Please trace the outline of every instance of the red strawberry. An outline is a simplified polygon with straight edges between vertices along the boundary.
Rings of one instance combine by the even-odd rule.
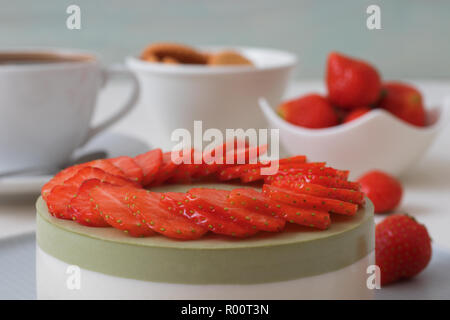
[[[119,168],[113,164],[107,159],[97,159],[99,160],[95,160],[88,162],[82,164],[83,167],[91,167],[100,169],[109,174],[117,176],[120,176],[128,179],[128,178],[124,172]]]
[[[140,185],[135,182],[128,179],[122,176],[118,176],[108,173],[101,169],[94,167],[84,167],[77,172],[74,176],[64,181],[63,185],[74,185],[78,187],[85,181],[91,179],[97,179],[102,182],[106,182],[110,184],[121,186],[140,187]]]
[[[347,109],[354,109],[363,106],[368,106],[376,102],[380,96],[381,88],[381,81],[380,76],[376,69],[371,65],[364,61],[355,59],[335,52],[331,52],[328,57],[326,76],[326,80],[328,91],[328,96],[332,104]]]
[[[101,181],[116,185],[126,185],[134,187],[138,187],[138,184],[121,176],[117,176],[107,173],[101,169],[92,167],[82,167],[75,175],[61,183],[58,188],[54,187],[50,192],[46,201],[49,207],[50,212],[56,216],[69,219],[73,215],[68,211],[70,208],[70,202],[72,197],[76,196],[78,189],[83,182],[89,179],[97,179]]]
[[[208,232],[208,228],[202,224],[195,221],[194,220],[189,212],[189,210],[186,205],[185,199],[186,197],[186,193],[178,192],[168,192],[160,194],[159,200],[161,207],[171,212],[177,216],[182,216],[185,225],[184,229],[193,234],[191,237],[198,238],[204,234]],[[189,230],[185,228],[189,226]],[[186,218],[189,221],[185,221]]]
[[[235,206],[258,212],[275,217],[282,217],[282,213],[278,202],[274,201],[267,197],[266,197],[260,192],[252,188],[236,188],[231,191],[229,195],[228,201],[231,206]]]
[[[431,259],[432,250],[431,245],[431,240],[426,228],[410,216],[402,214],[394,214],[386,218],[376,226],[376,264],[380,267],[381,275],[381,284],[384,285],[403,279],[412,277],[418,274],[427,266]]]
[[[356,191],[360,191],[361,187],[359,183],[345,180],[338,177],[330,177],[326,176],[305,174],[302,172],[297,172],[295,173],[286,175],[286,174],[281,173],[274,176],[269,176],[265,178],[265,182],[268,183],[279,180],[295,181],[299,182],[303,181],[304,182],[320,185],[331,188],[339,188],[352,190]]]
[[[347,123],[352,121],[358,118],[371,111],[372,110],[368,107],[361,107],[353,110],[346,115],[343,121],[343,123]]]
[[[259,168],[272,166],[272,162],[264,164],[259,162],[255,164],[246,164],[228,167],[220,171],[218,175],[219,180],[223,181],[235,179],[252,173],[260,177],[260,172]],[[278,160],[279,167],[284,165],[303,164],[307,161],[305,156],[297,156],[295,157],[286,158]],[[257,180],[255,175],[255,179],[251,179],[248,181],[253,181]]]
[[[60,184],[62,185],[57,185],[52,188],[51,192],[47,194],[46,198],[46,202],[48,207],[48,211],[54,216],[61,219],[68,219],[68,220],[72,219],[71,213],[69,211],[69,207],[71,199],[76,196],[78,190],[78,186],[72,185],[64,185]]]
[[[49,194],[54,187],[58,185],[62,185],[64,181],[74,176],[78,171],[84,167],[81,163],[80,165],[77,165],[69,167],[63,170],[58,173],[49,181],[42,187],[41,192],[43,199],[47,202]]]
[[[275,202],[263,196],[263,194],[251,188],[238,188],[231,191],[228,196],[228,201],[229,205],[233,207],[237,207],[249,210],[267,216],[268,222],[265,222],[266,226],[271,229],[265,231],[279,231],[284,228],[285,221],[282,219],[283,215]],[[273,225],[272,227],[269,225]]]
[[[207,228],[196,224],[184,215],[184,211],[179,208],[175,209],[174,204],[179,203],[173,198],[173,202],[168,206],[161,202],[161,198],[165,198],[163,194],[140,189],[130,190],[130,191],[125,194],[123,198],[136,216],[138,218],[150,228],[154,231],[168,237],[176,239],[191,240],[200,238],[203,234],[207,232]]]
[[[300,181],[301,182],[293,182],[286,180],[277,180],[272,183],[272,185],[283,188],[286,188],[299,193],[307,194],[319,197],[340,200],[347,202],[354,203],[361,205],[365,204],[364,203],[364,193],[357,191],[347,189],[331,188],[326,187],[319,185],[312,184]]]
[[[310,94],[282,103],[278,108],[278,114],[285,120],[295,125],[313,129],[324,128],[338,125],[339,121],[337,114],[327,99],[317,94]]]
[[[343,171],[339,170],[329,167],[322,166],[309,164],[292,164],[288,165],[280,165],[278,174],[296,174],[301,173],[304,175],[316,175],[329,177],[333,177],[341,179],[342,178],[346,178],[348,174],[348,171]],[[313,163],[316,164],[318,163]]]
[[[42,187],[41,192],[43,199],[47,201],[47,197],[54,186],[60,185],[67,180],[75,175],[77,172],[85,167],[94,167],[99,168],[111,174],[122,176],[125,176],[124,172],[117,167],[112,164],[108,161],[104,159],[99,159],[101,160],[96,160],[72,166],[64,169],[58,173],[49,181]]]
[[[155,149],[139,155],[134,158],[134,159],[138,165],[142,168],[144,177],[143,175],[142,185],[145,186],[149,185],[153,180],[155,176],[159,169],[162,162],[162,154],[161,149]]]
[[[95,203],[90,199],[92,199],[89,193],[92,188],[101,184],[100,180],[96,179],[91,179],[85,181],[78,189],[76,196],[70,199],[70,203],[69,212],[73,220],[83,225],[94,227],[108,227],[110,226],[103,218],[98,208]]]
[[[257,230],[276,232],[281,230],[284,226],[285,222],[281,219],[266,214],[260,213],[256,211],[252,211],[230,204],[228,200],[231,191],[202,188],[193,188],[188,191],[190,198],[190,202],[198,206],[195,208],[200,209],[198,205],[203,206],[204,210],[208,210],[222,217],[243,225],[251,227]]]
[[[263,175],[260,168],[253,168],[248,170],[239,176],[243,183],[247,183],[256,181],[263,180],[271,181],[274,176],[281,175],[286,175],[292,173],[291,170],[298,171],[307,171],[311,170],[311,172],[315,172],[325,165],[324,161],[323,163],[314,162],[316,163],[285,163],[280,160],[278,168],[277,173],[270,175]]]
[[[247,237],[257,233],[257,230],[247,225],[236,223],[236,221],[220,215],[213,210],[208,209],[208,204],[202,201],[198,201],[196,197],[186,192],[184,200],[187,216],[197,224],[202,226],[214,233],[236,237]],[[191,201],[196,199],[197,201]]]
[[[205,177],[214,173],[218,170],[224,167],[224,161],[227,150],[235,149],[239,149],[249,147],[249,144],[244,140],[240,140],[236,138],[231,141],[228,141],[221,145],[213,148],[208,148],[202,152],[202,163],[199,169],[195,172],[194,177],[199,178]]]
[[[345,172],[334,169],[321,166],[322,163],[301,163],[297,164],[293,163],[288,165],[280,165],[276,174],[268,176],[261,174],[259,169],[253,169],[246,173],[240,176],[241,180],[243,183],[252,182],[259,180],[265,180],[270,181],[272,177],[288,175],[303,174],[313,174],[330,176],[337,177],[345,176],[347,174]]]
[[[225,168],[239,164],[247,164],[257,162],[257,158],[267,152],[267,145],[252,147],[244,140],[234,139],[234,143],[232,141],[211,149],[205,150],[202,155],[202,164],[196,171],[193,176],[195,178],[203,178]]]
[[[140,185],[133,181],[120,176],[112,175],[98,168],[86,167],[77,172],[73,177],[65,181],[64,185],[68,186],[71,185],[79,188],[85,181],[92,180],[91,184],[85,185],[84,189],[87,190],[89,186],[93,186],[96,181],[109,183],[110,184],[120,186],[139,187]],[[102,217],[97,217],[98,213],[87,210],[87,204],[83,203],[83,199],[89,199],[88,193],[78,189],[75,197],[69,202],[69,214],[74,219],[83,224],[94,226],[104,226],[105,223],[102,223]]]
[[[298,208],[318,210],[347,215],[354,215],[358,209],[358,205],[338,200],[322,198],[293,192],[287,189],[265,184],[263,187],[263,191],[264,195],[276,201],[282,202]]]
[[[125,173],[106,159],[100,159],[80,164],[69,167],[61,171],[57,174],[48,182],[42,187],[41,192],[43,199],[47,201],[48,196],[53,187],[63,184],[67,180],[72,177],[80,170],[86,167],[93,167],[101,169],[106,172],[113,175],[119,176],[126,177]]]
[[[194,149],[184,151],[180,151],[179,156],[183,158],[183,163],[179,164],[171,178],[170,177],[169,182],[178,183],[191,183],[192,179],[200,169],[203,163],[198,164],[194,162],[202,162],[202,154]],[[187,158],[189,159],[184,159],[185,153],[183,152],[187,152],[189,156]]]
[[[122,170],[129,179],[135,181],[140,184],[142,183],[143,175],[143,171],[142,169],[136,162],[133,158],[126,156],[119,156],[121,157],[112,158],[107,160],[117,167]]]
[[[90,180],[84,182],[92,187],[86,190],[92,199],[92,203],[106,222],[113,227],[135,237],[145,237],[153,234],[153,231],[134,214],[133,209],[128,206],[124,201],[127,196],[127,192],[140,191],[146,192],[145,190],[141,189],[127,187],[115,186],[105,183],[101,183],[98,185],[93,184]]]
[[[195,178],[200,179],[208,176],[214,174],[218,170],[223,167],[223,164],[219,164],[214,161],[216,153],[220,152],[221,155],[225,154],[226,144],[225,144],[218,147],[211,149],[204,150],[202,154],[202,163],[192,176]]]
[[[234,179],[236,179],[247,173],[251,170],[255,170],[256,172],[256,169],[262,167],[262,165],[258,163],[259,164],[246,164],[227,167],[223,169],[218,173],[218,177],[220,181],[226,181]]]
[[[282,228],[284,222],[278,219],[275,221],[268,216],[257,212],[248,210],[230,205],[228,201],[229,191],[203,188],[193,188],[188,191],[187,199],[189,200],[188,205],[189,209],[194,209],[203,212],[205,216],[212,216],[217,217],[225,221],[229,221],[250,230],[276,231]],[[213,229],[216,226],[212,225]],[[215,233],[214,229],[211,230]]]
[[[303,155],[298,155],[296,156],[289,157],[287,158],[283,158],[279,160],[279,164],[281,165],[284,164],[301,163],[306,163],[307,159],[307,157]]]
[[[260,146],[248,147],[233,149],[229,150],[227,149],[224,155],[223,163],[226,165],[248,164],[253,163],[257,163],[257,158],[267,152],[267,145],[262,145]]]
[[[330,224],[330,219],[329,214],[325,211],[302,209],[297,208],[280,202],[274,201],[255,190],[250,188],[239,188],[231,191],[229,199],[230,204],[247,209],[282,218],[290,222],[309,227],[323,229],[327,229]]]
[[[423,127],[426,123],[426,114],[421,93],[415,88],[406,84],[398,82],[390,82],[384,84],[383,87],[385,94],[380,103],[380,107],[388,111],[397,117],[413,125]]]
[[[280,208],[282,211],[282,217],[289,222],[308,227],[320,229],[326,229],[330,226],[331,222],[329,213],[327,211],[314,209],[307,209],[289,205],[285,203],[280,203]]]
[[[156,174],[151,184],[153,186],[157,186],[162,184],[167,180],[171,178],[175,173],[179,165],[173,162],[172,159],[172,152],[167,152],[165,153],[164,153],[162,158],[162,162],[157,173]]]
[[[367,173],[358,179],[358,181],[361,185],[361,191],[365,193],[368,198],[373,202],[376,213],[384,213],[395,209],[399,204],[402,198],[403,189],[401,184],[398,180],[386,173],[375,170]]]

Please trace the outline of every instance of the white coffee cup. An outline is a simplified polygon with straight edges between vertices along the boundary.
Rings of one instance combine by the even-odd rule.
[[[68,160],[75,149],[81,146],[94,136],[107,128],[121,118],[133,108],[140,92],[136,78],[128,71],[116,69],[103,69],[95,55],[68,50],[56,49],[21,49],[19,50],[0,50],[0,173],[32,168],[49,167],[62,165]],[[126,77],[132,82],[133,88],[127,103],[115,114],[95,127],[90,126],[99,89],[112,77]]]

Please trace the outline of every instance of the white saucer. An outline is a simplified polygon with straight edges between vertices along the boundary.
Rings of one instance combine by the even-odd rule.
[[[110,132],[105,132],[105,133],[95,138],[84,147],[74,152],[73,159],[77,158],[85,154],[96,151],[103,151],[107,152],[107,158],[124,155],[133,156],[148,151],[150,148],[149,144],[137,138],[126,135],[126,134]],[[0,181],[0,196],[6,196],[28,194],[38,194],[43,184],[45,184],[53,175],[22,175],[20,176],[16,176],[1,178]]]

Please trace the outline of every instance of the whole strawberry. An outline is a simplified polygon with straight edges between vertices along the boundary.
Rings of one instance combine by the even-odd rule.
[[[375,170],[367,173],[360,177],[358,180],[361,186],[361,191],[365,193],[367,197],[371,200],[375,208],[375,213],[384,213],[395,209],[401,201],[403,190],[402,186],[398,180],[390,175],[381,171]]]
[[[332,104],[345,109],[353,109],[364,106],[368,106],[376,102],[380,96],[381,88],[381,80],[378,71],[372,66],[364,61],[351,58],[335,52],[331,52],[328,57],[326,75],[326,80],[328,91],[328,96]]]
[[[385,285],[397,281],[401,279],[410,278],[421,272],[428,264],[431,259],[432,250],[431,245],[431,240],[425,227],[410,216],[402,214],[395,214],[388,217],[376,226],[376,264],[380,267],[381,275],[381,285]]]
[[[418,126],[425,126],[426,116],[425,109],[423,105],[423,100],[420,92],[415,88],[407,84],[395,82],[384,83],[383,87],[384,95],[380,102],[379,107],[388,111],[397,117],[411,124]]]
[[[348,113],[345,117],[343,121],[343,123],[347,123],[352,121],[371,111],[372,110],[368,107],[361,107],[356,109],[355,109]]]
[[[337,125],[339,121],[338,117],[328,100],[319,94],[310,94],[282,103],[278,109],[278,113],[282,118],[291,123],[303,127],[316,129],[319,128],[324,128]]]

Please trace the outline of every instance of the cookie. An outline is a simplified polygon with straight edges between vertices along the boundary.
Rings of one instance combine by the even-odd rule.
[[[237,65],[253,65],[253,63],[249,60],[237,52],[236,51],[226,50],[227,51],[223,51],[213,54],[210,55],[208,60],[208,64],[214,66]]]
[[[172,57],[168,56],[166,56],[162,58],[161,62],[167,64],[180,64],[180,62],[176,59]]]
[[[207,64],[207,57],[193,48],[185,45],[173,43],[155,43],[150,45],[143,51],[141,55],[141,59],[146,60],[148,56],[155,55],[160,61],[164,58],[169,57],[174,59],[180,63],[189,64]]]
[[[159,62],[159,61],[158,57],[152,54],[148,54],[148,55],[144,57],[140,57],[143,58],[141,59],[146,61],[149,62]]]

